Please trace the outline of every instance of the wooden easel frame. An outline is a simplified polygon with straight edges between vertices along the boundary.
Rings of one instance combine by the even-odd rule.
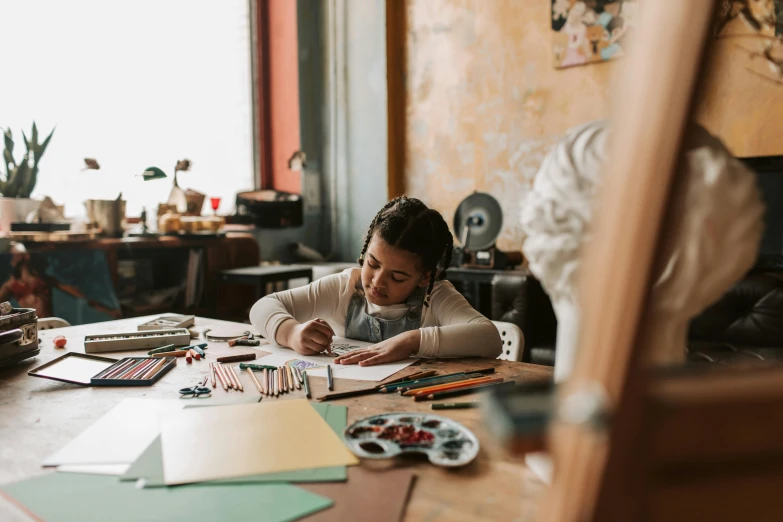
[[[591,355],[578,359],[569,380],[561,386],[558,402],[581,394],[603,402],[612,416],[607,429],[596,429],[594,424],[557,421],[550,432],[550,447],[555,463],[555,478],[538,520],[549,522],[716,521],[740,520],[759,521],[783,519],[783,370],[770,370],[751,374],[710,372],[707,376],[661,377],[643,366],[642,356],[651,346],[652,332],[646,332],[645,309],[660,231],[666,216],[666,205],[680,153],[683,132],[693,113],[693,100],[702,80],[705,49],[713,21],[715,0],[643,0],[642,21],[636,31],[634,45],[626,59],[622,85],[617,95],[624,108],[612,116],[612,139],[597,216],[581,273],[591,275],[581,280],[582,315],[579,353]],[[753,420],[756,430],[745,428]]]

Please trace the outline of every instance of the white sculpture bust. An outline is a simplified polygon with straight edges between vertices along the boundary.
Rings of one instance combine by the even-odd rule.
[[[721,141],[696,124],[685,132],[683,159],[674,176],[671,195],[654,266],[651,306],[645,318],[656,336],[655,352],[646,354],[652,364],[682,364],[685,359],[688,323],[698,313],[718,299],[751,268],[756,256],[763,228],[763,207],[756,186],[755,175],[729,153]],[[589,242],[595,195],[600,184],[609,130],[607,121],[596,121],[572,129],[548,154],[537,173],[533,188],[522,207],[522,228],[527,237],[523,247],[530,269],[550,296],[558,321],[555,367],[555,381],[562,381],[570,374],[577,356],[577,341],[580,314],[578,306],[577,279],[580,275],[582,247]],[[528,464],[547,482],[551,475],[551,463],[544,454],[528,456]]]
[[[657,364],[671,364],[684,362],[688,323],[697,314],[720,297],[751,268],[761,239],[763,207],[756,188],[755,175],[729,153],[721,141],[697,125],[692,125],[685,135],[683,160],[674,177],[669,207],[656,254],[658,263],[653,270],[652,318],[659,326],[656,352],[648,355]],[[580,273],[582,247],[590,240],[589,226],[592,220],[594,197],[599,186],[609,130],[607,121],[596,121],[574,128],[551,150],[538,171],[533,188],[523,205],[522,226],[527,238],[523,246],[531,271],[540,281],[552,300],[558,323],[555,370],[555,380],[562,380],[571,372],[576,355],[576,340],[580,315],[577,304],[576,281]]]

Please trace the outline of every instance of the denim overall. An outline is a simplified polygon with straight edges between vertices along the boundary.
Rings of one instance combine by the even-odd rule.
[[[367,304],[364,291],[359,280],[356,285],[355,291],[348,306],[345,325],[345,338],[377,343],[391,338],[407,331],[419,329],[421,324],[422,309],[425,295],[425,288],[418,287],[407,300],[408,312],[401,318],[394,320],[388,320],[371,316],[366,313]]]

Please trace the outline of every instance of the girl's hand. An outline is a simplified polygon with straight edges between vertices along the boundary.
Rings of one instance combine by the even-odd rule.
[[[361,366],[368,366],[393,362],[406,359],[412,355],[418,352],[420,341],[420,334],[418,330],[412,330],[383,341],[370,348],[355,350],[347,354],[335,358],[334,362],[337,364],[358,364]]]
[[[334,332],[327,322],[320,319],[315,319],[301,324],[291,321],[284,323],[280,326],[280,330],[286,329],[285,336],[286,343],[280,343],[286,345],[298,353],[304,355],[316,355],[322,352],[331,353],[331,345]]]

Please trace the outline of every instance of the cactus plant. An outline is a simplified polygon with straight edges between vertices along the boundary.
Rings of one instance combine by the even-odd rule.
[[[27,151],[18,164],[13,156],[14,142],[11,130],[7,128],[4,133],[5,150],[3,155],[6,166],[6,178],[0,180],[0,194],[5,197],[12,198],[29,198],[37,182],[38,165],[42,156],[46,149],[53,134],[54,128],[42,143],[38,142],[38,127],[33,123],[30,139],[22,132]]]

